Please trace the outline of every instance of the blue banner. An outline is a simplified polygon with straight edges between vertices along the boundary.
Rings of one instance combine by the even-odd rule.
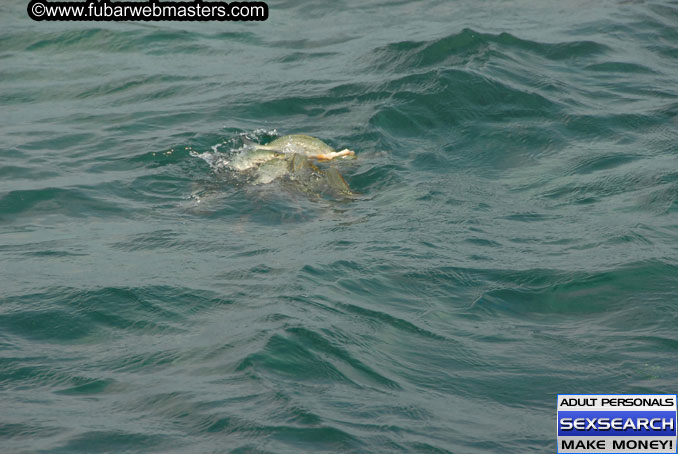
[[[676,436],[676,411],[583,411],[558,411],[558,436],[650,436],[661,437]]]

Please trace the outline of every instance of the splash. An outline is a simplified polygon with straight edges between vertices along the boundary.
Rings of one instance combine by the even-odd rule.
[[[242,170],[237,158],[247,147],[247,142],[254,142],[258,143],[280,136],[276,129],[268,130],[260,128],[249,132],[243,132],[220,143],[213,145],[209,151],[202,152],[190,151],[190,156],[202,159],[207,163],[214,172],[234,171],[238,171]]]

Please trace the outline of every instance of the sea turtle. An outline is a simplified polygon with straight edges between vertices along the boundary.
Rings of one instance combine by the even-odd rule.
[[[299,135],[287,135],[278,138],[266,145],[257,145],[257,148],[272,151],[277,151],[285,153],[294,153],[304,155],[310,158],[326,161],[340,157],[351,156],[355,156],[355,152],[348,149],[337,151],[319,139],[306,135],[297,134]]]
[[[267,184],[278,178],[286,177],[302,190],[309,192],[320,193],[329,191],[334,194],[349,195],[353,194],[348,185],[337,169],[330,167],[326,169],[321,169],[311,162],[309,158],[321,161],[328,161],[341,157],[356,156],[353,151],[345,149],[338,152],[319,139],[305,135],[287,135],[276,139],[268,144],[262,145],[246,141],[247,148],[237,153],[230,161],[230,165],[234,170],[251,175],[255,184]]]
[[[258,166],[264,162],[278,158],[285,158],[284,154],[298,154],[321,161],[327,161],[341,157],[355,156],[355,152],[348,149],[337,151],[319,139],[311,136],[298,134],[299,135],[288,135],[280,137],[265,145],[260,144],[244,139],[246,149],[234,157],[231,162],[231,167],[236,170],[241,171]]]

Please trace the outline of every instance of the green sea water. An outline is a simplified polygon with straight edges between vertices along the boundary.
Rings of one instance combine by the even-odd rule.
[[[271,0],[266,22],[33,22],[26,13],[27,0],[8,0],[0,6],[0,449],[4,453],[539,453],[555,451],[555,406],[557,393],[676,393],[678,386],[678,3],[670,1],[310,1]],[[317,136],[334,147],[355,149],[358,158],[335,163],[357,196],[347,199],[311,195],[279,180],[257,185],[228,167],[246,139],[263,143],[296,132]]]

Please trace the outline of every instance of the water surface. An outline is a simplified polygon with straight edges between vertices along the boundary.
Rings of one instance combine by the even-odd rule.
[[[263,23],[36,23],[27,18],[25,1],[13,0],[0,6],[0,384],[1,395],[0,440],[5,452],[28,453],[348,453],[430,453],[545,452],[554,450],[556,393],[676,393],[678,341],[678,6],[673,2],[382,1],[332,2],[269,1],[270,17]],[[247,138],[261,142],[290,133],[312,134],[339,148],[355,149],[359,159],[336,164],[360,198],[333,200],[288,190],[283,184],[251,185],[218,165]]]

